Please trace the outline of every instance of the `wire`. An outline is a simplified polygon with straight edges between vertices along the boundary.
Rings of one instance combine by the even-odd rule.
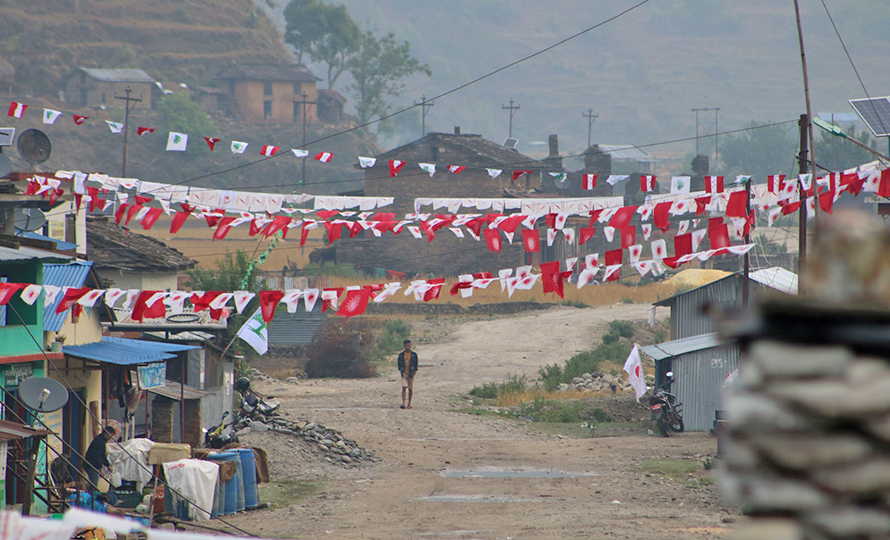
[[[86,403],[68,382],[61,372],[49,358],[43,348],[37,340],[24,320],[12,303],[8,303],[7,307],[11,308],[31,339],[37,346],[49,366],[54,370],[63,384],[67,387],[69,394],[75,396],[84,409],[97,424],[101,426],[102,422],[92,411]],[[189,504],[201,511],[211,515],[211,511],[202,508],[171,486],[165,480],[164,485],[173,492]],[[139,467],[155,476],[154,471],[150,469],[134,458],[132,454],[118,442],[114,441],[125,455],[134,461]],[[253,537],[257,536],[226,521],[220,517],[216,517],[223,523],[239,532]]]
[[[519,64],[536,57],[609,23],[627,14],[648,3],[651,0],[644,0],[628,8],[609,18],[546,47],[456,87],[430,98],[426,102],[434,101],[459,91],[484,80]],[[309,142],[299,148],[307,147],[329,139],[361,129],[414,109],[421,104],[415,104],[348,129],[325,136]],[[179,185],[189,183],[197,180],[231,172],[271,160],[289,153],[290,152],[280,152],[275,155],[266,157],[247,163],[214,172],[208,173],[179,182],[171,185]]]

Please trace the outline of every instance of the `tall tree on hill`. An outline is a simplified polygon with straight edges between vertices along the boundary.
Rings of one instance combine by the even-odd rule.
[[[303,55],[314,42],[321,38],[324,29],[322,25],[317,24],[318,16],[325,7],[315,0],[290,0],[284,11],[284,16],[286,23],[284,41],[295,48],[298,63],[303,64]]]
[[[313,0],[291,0],[284,12],[286,22],[285,41],[296,48],[298,62],[302,63],[303,53],[307,54],[312,61],[326,63],[328,88],[332,89],[338,79],[347,68],[351,56],[359,50],[362,35],[361,30],[351,17],[344,5],[332,5]]]
[[[421,64],[419,60],[411,56],[410,45],[407,41],[399,44],[392,33],[378,39],[370,30],[362,36],[359,52],[350,60],[348,68],[355,81],[349,87],[356,101],[357,118],[361,125],[376,116],[383,117],[391,110],[386,98],[400,96],[405,88],[404,79],[416,73],[421,73],[431,76],[432,72],[427,64]]]
[[[786,172],[796,164],[795,155],[796,140],[792,137],[791,132],[786,125],[760,127],[772,122],[758,122],[752,121],[744,126],[747,130],[720,138],[720,156],[725,166],[724,174],[738,174],[755,175],[760,181],[768,175]]]

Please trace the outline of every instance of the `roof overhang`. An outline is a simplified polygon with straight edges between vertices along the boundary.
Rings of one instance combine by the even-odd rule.
[[[180,401],[180,397],[187,400],[194,399],[201,399],[204,397],[213,395],[212,393],[200,390],[196,388],[186,385],[183,387],[180,383],[166,380],[164,386],[154,387],[146,389],[147,391],[167,398],[176,401]]]
[[[68,355],[94,361],[102,364],[120,366],[136,366],[165,361],[177,357],[172,353],[201,348],[194,346],[121,338],[103,337],[101,341],[82,345],[63,346],[63,352]]]

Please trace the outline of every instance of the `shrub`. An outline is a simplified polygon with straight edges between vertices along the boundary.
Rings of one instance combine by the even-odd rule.
[[[629,339],[633,337],[635,331],[633,326],[630,322],[624,321],[611,321],[610,324],[610,330],[616,333],[622,337]]]
[[[622,363],[630,353],[630,347],[618,341],[616,333],[614,339],[611,343],[605,343],[590,351],[586,351],[576,354],[566,362],[564,367],[557,364],[546,365],[539,369],[539,380],[546,391],[553,391],[557,389],[560,383],[570,383],[574,377],[579,377],[585,373],[592,373],[597,371],[601,362],[608,361],[617,361]]]
[[[390,321],[386,323],[384,330],[377,342],[376,350],[379,356],[384,357],[390,355],[403,348],[403,343],[405,339],[409,339],[411,332],[410,328],[403,320],[399,319],[398,320]]]
[[[376,372],[376,367],[369,363],[365,350],[368,344],[373,343],[373,337],[367,326],[360,321],[351,322],[349,326],[342,324],[337,320],[332,320],[320,327],[313,340],[306,349],[306,354],[309,360],[304,369],[308,378],[338,377],[343,378],[365,378],[374,376]]]
[[[618,333],[614,332],[610,332],[602,336],[603,343],[607,345],[613,343],[617,342],[620,337]]]
[[[490,399],[494,399],[506,393],[519,393],[526,392],[529,387],[525,374],[521,376],[513,374],[509,376],[507,381],[500,383],[486,383],[479,387],[474,387],[470,390],[469,394],[475,397]]]

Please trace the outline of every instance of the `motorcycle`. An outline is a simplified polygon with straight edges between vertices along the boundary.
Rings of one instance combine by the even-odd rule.
[[[658,387],[650,398],[650,407],[652,414],[652,420],[656,423],[661,434],[665,437],[669,437],[673,433],[682,433],[685,429],[681,411],[682,404],[676,402],[676,397],[667,390],[674,381],[672,371],[666,374],[667,381],[664,386]]]
[[[280,407],[280,402],[271,397],[264,399],[251,392],[247,392],[243,400],[241,408],[241,413],[244,418],[248,418],[265,422],[272,417],[278,416],[278,411]]]
[[[208,429],[204,428],[204,446],[207,448],[220,449],[228,444],[240,442],[238,436],[243,430],[245,423],[237,414],[231,422],[226,423],[226,418],[230,415],[229,411],[225,411],[222,416],[221,421],[218,425],[212,426]]]

